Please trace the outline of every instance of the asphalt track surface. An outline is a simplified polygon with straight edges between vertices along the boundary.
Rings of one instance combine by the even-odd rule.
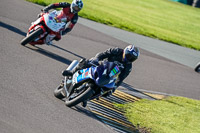
[[[78,60],[83,57],[90,58],[100,51],[103,51],[111,47],[119,47],[123,48],[129,44],[116,39],[82,25],[78,23],[72,31],[54,46],[48,46],[44,45],[40,46],[32,47],[28,45],[24,47],[20,45],[20,40],[24,37],[31,22],[35,20],[42,7],[22,0],[1,0],[0,9],[0,79],[0,133],[52,133],[56,132],[79,133],[79,132],[86,133],[110,133],[115,132],[97,120],[96,117],[86,110],[81,108],[67,108],[62,101],[57,100],[53,95],[53,90],[60,82],[62,78],[61,71],[67,67],[74,58]],[[195,72],[191,68],[172,61],[141,49],[141,56],[134,64],[134,68],[130,75],[125,81],[126,83],[131,85],[136,88],[182,96],[183,96],[200,100],[200,75]]]

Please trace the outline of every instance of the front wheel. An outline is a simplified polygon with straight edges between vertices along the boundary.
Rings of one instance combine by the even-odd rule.
[[[65,102],[66,106],[71,107],[76,105],[79,104],[79,103],[89,99],[94,93],[93,89],[90,87],[87,88],[82,92],[73,97],[74,96],[69,96],[71,97],[67,98]]]
[[[21,41],[21,45],[25,46],[26,44],[32,41],[36,38],[41,34],[43,33],[43,30],[40,28],[37,29],[27,36]]]
[[[54,91],[54,96],[59,99],[63,99],[65,97],[63,92],[64,90],[62,89],[64,89],[62,85],[59,85]]]

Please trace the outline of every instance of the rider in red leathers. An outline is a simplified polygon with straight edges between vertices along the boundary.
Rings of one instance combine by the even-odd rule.
[[[61,39],[61,35],[64,35],[71,31],[74,26],[77,22],[78,18],[78,12],[83,8],[83,4],[82,0],[73,0],[71,4],[64,2],[63,2],[52,4],[46,7],[41,11],[46,12],[47,12],[52,9],[58,8],[62,8],[61,13],[57,16],[58,18],[63,16],[63,14],[66,18],[66,23],[70,22],[69,23],[68,26],[62,31],[63,32],[59,34],[53,39],[57,41]],[[44,42],[48,45],[52,45],[53,44],[52,41],[48,41],[50,42]]]

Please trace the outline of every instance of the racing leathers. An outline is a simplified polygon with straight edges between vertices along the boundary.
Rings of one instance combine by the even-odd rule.
[[[62,8],[61,13],[56,17],[63,16],[63,14],[66,18],[66,23],[70,22],[68,26],[69,27],[67,27],[62,31],[61,35],[64,35],[71,31],[76,23],[77,23],[78,19],[78,13],[72,13],[70,9],[70,6],[71,4],[65,2],[62,2],[58,3],[52,4],[48,6],[43,9],[44,12],[47,12],[52,9],[58,8]],[[61,36],[56,36],[54,39],[57,41],[61,39]]]
[[[122,68],[123,66],[123,69],[121,69],[121,72],[118,78],[119,78],[119,79],[116,84],[116,85],[115,89],[114,87],[111,93],[109,94],[104,96],[109,96],[110,94],[115,91],[118,86],[120,86],[120,85],[127,76],[128,76],[132,69],[132,63],[130,62],[124,62],[123,59],[123,49],[117,47],[115,48],[111,48],[106,50],[106,51],[98,53],[93,59],[92,57],[92,63],[98,62],[99,61],[106,60],[110,62],[115,62],[117,61]],[[63,71],[63,76],[70,75],[71,75],[78,70],[80,70],[86,68],[90,66],[88,63],[84,64],[83,64],[80,62],[78,66],[72,71],[68,71],[68,70]]]

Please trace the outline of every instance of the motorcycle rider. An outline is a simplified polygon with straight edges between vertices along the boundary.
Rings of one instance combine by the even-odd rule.
[[[132,63],[139,57],[140,53],[138,48],[133,45],[130,45],[124,48],[124,49],[116,47],[117,48],[111,48],[106,50],[106,51],[98,53],[92,60],[91,62],[95,64],[98,64],[98,62],[106,59],[107,60],[110,62],[114,62],[117,61],[122,64],[123,68],[124,67],[119,76],[119,79],[117,83],[116,82],[116,87],[110,92],[103,96],[106,97],[112,94],[116,89],[122,83],[124,79],[128,76],[132,69]],[[78,70],[83,69],[89,67],[89,65],[88,64],[82,65],[84,64],[79,63],[79,66],[76,67],[75,70],[70,71],[68,70],[64,70],[62,74],[63,76],[74,75],[72,74]],[[87,103],[85,100],[82,104],[83,107],[86,107]]]
[[[66,26],[65,28],[60,35],[57,35],[54,39],[54,40],[59,41],[61,39],[61,35],[64,35],[71,31],[76,23],[77,23],[78,19],[78,12],[83,8],[83,4],[82,0],[73,0],[71,4],[67,3],[68,2],[63,2],[52,4],[46,7],[41,11],[46,12],[47,12],[52,9],[58,8],[62,8],[62,10],[60,14],[57,16],[61,15],[65,15],[67,18],[67,19],[66,23],[70,22],[67,28]],[[49,45],[53,45],[52,40],[48,42],[46,42],[48,46]]]

